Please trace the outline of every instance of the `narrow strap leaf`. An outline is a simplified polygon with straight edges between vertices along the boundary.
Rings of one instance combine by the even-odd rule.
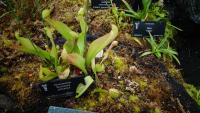
[[[116,25],[112,25],[112,30],[110,31],[111,32],[97,39],[91,43],[88,49],[88,51],[86,57],[86,63],[87,67],[89,67],[91,63],[92,59],[94,59],[98,53],[108,45],[117,37],[118,33],[118,29]]]

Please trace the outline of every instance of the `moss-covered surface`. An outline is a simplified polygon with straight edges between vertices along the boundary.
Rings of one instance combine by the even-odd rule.
[[[165,77],[166,73],[160,65],[160,63],[164,64],[168,68],[170,73],[182,83],[184,83],[180,74],[180,71],[176,68],[172,62],[162,61],[157,59],[152,55],[140,58],[140,53],[144,51],[147,47],[145,41],[140,39],[139,43],[126,35],[130,35],[132,31],[131,24],[127,24],[120,32],[116,40],[119,42],[118,46],[114,48],[110,53],[108,59],[104,62],[105,66],[105,72],[99,73],[97,75],[100,81],[91,87],[85,95],[78,99],[72,98],[53,99],[47,100],[35,91],[33,86],[39,82],[38,77],[39,67],[42,63],[40,59],[36,57],[22,53],[18,49],[19,45],[14,37],[14,31],[18,30],[14,21],[12,24],[3,26],[3,32],[0,32],[0,72],[1,76],[0,81],[0,88],[5,90],[1,91],[11,96],[17,104],[16,105],[20,112],[31,112],[33,113],[46,112],[49,105],[53,105],[78,109],[103,113],[138,113],[142,112],[159,113],[178,113],[188,110],[181,107],[181,103],[177,101],[177,97],[173,96],[172,86],[167,82]],[[81,0],[76,1],[64,0],[53,0],[46,6],[53,10],[52,17],[66,23],[74,30],[79,32],[80,29],[79,25],[75,18],[78,10],[82,4]],[[97,10],[89,9],[87,17],[89,28],[89,34],[97,37],[101,36],[110,31],[110,24],[115,22],[110,9],[104,10]],[[45,25],[42,20],[38,19],[36,20],[31,20],[24,22],[20,27],[21,32],[23,33],[41,47],[48,45],[48,41],[44,36],[42,29]],[[126,21],[130,23],[130,20]],[[5,20],[7,17],[4,17]]]

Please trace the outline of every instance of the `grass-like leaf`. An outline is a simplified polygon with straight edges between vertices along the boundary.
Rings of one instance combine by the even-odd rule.
[[[112,30],[110,31],[111,32],[97,39],[91,43],[88,49],[88,51],[86,55],[86,66],[89,67],[91,63],[92,59],[94,59],[99,52],[108,45],[117,37],[118,33],[118,29],[116,25],[112,25]]]
[[[148,11],[151,4],[152,0],[142,0],[143,8],[143,16],[145,17]]]
[[[150,37],[148,40],[147,38],[147,40],[151,46],[152,48],[153,53],[155,51],[156,51],[158,45],[151,34],[152,33],[149,33]]]
[[[129,3],[125,1],[127,0],[122,0],[122,1],[125,5],[127,8],[130,14],[131,13],[134,19],[135,17],[136,19],[140,18],[140,15],[132,9],[132,7],[128,4]]]

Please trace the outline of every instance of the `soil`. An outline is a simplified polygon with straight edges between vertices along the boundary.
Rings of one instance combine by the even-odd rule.
[[[45,25],[39,18],[34,20],[28,20],[23,22],[20,27],[13,20],[11,25],[5,25],[1,28],[3,32],[0,33],[0,68],[5,69],[0,74],[0,93],[4,94],[10,97],[14,104],[13,107],[8,107],[8,112],[16,111],[14,113],[46,113],[50,105],[65,107],[102,113],[182,113],[198,113],[199,109],[196,103],[188,95],[180,83],[184,82],[179,71],[177,71],[176,66],[170,61],[165,62],[156,58],[152,55],[144,57],[140,57],[140,53],[148,49],[147,45],[143,39],[138,39],[145,44],[141,45],[128,37],[127,34],[131,34],[132,28],[131,24],[129,24],[125,27],[121,28],[118,36],[116,40],[120,43],[111,51],[108,58],[104,63],[106,68],[104,72],[98,73],[98,77],[100,81],[96,82],[83,96],[77,99],[71,98],[48,99],[43,96],[33,86],[39,82],[38,76],[39,68],[42,63],[42,61],[37,57],[20,52],[18,48],[19,44],[14,37],[14,31],[21,27],[21,32],[39,46],[43,48],[48,44],[47,38],[43,38],[44,36],[42,29]],[[70,26],[73,30],[78,31],[80,30],[79,25],[75,18],[75,16],[83,2],[70,2],[66,0],[54,0],[47,6],[53,10],[52,17],[65,23]],[[111,13],[111,9],[103,10],[97,10],[89,9],[87,17],[89,28],[89,35],[95,38],[102,36],[110,31],[110,24],[114,22],[114,18]],[[114,89],[117,90],[119,95],[115,97],[110,94],[110,89]],[[8,17],[4,17],[5,20]],[[171,74],[175,77],[169,75]]]

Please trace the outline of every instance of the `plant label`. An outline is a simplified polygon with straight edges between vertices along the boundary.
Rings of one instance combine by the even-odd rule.
[[[95,9],[106,9],[112,6],[111,1],[111,0],[97,0],[91,0],[92,8]],[[120,0],[113,0],[112,1],[114,2],[112,3],[115,3],[118,8],[120,5]]]
[[[135,22],[134,21],[133,35],[137,37],[148,37],[150,32],[152,35],[152,36],[157,37],[159,37],[164,36],[165,30],[165,26],[166,26],[165,22],[161,22],[160,20],[160,22],[148,21],[143,22],[139,21]]]
[[[49,98],[64,97],[71,97],[76,95],[76,89],[79,83],[81,83],[85,84],[84,77],[85,76],[80,76],[82,77],[77,77],[69,79],[64,80],[58,79],[53,80],[43,83],[39,84],[39,87],[42,92],[43,95],[49,97]]]

